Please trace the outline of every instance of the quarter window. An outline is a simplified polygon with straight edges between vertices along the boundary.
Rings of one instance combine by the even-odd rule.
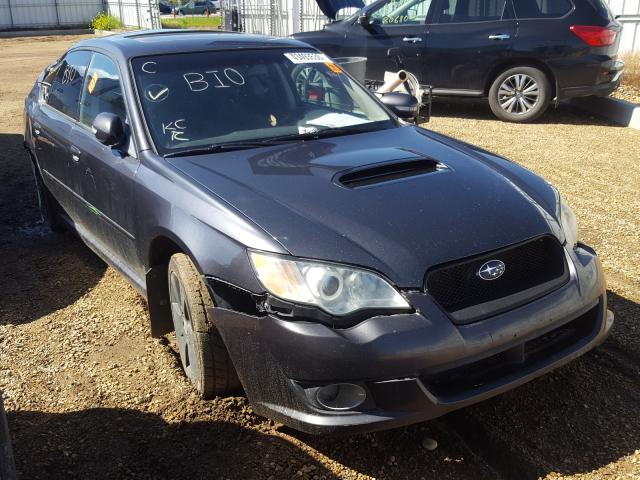
[[[104,112],[116,114],[124,121],[126,116],[126,112],[122,90],[118,70],[114,62],[104,55],[95,52],[88,70],[84,86],[82,90],[82,98],[80,104],[80,122],[88,126],[92,126],[94,120],[97,115]]]
[[[380,25],[397,25],[420,24],[425,22],[431,2],[431,0],[391,0],[375,11],[370,16],[370,23]]]
[[[46,92],[46,103],[57,110],[76,120],[78,119],[78,104],[87,66],[92,54],[88,51],[74,51],[65,56],[63,60],[53,69],[48,73],[45,82],[48,86]]]
[[[514,5],[517,18],[555,18],[562,17],[571,10],[572,4],[567,0],[514,0]]]
[[[442,8],[440,12],[439,23],[460,23],[501,20],[505,7],[505,0],[442,0],[441,4]]]

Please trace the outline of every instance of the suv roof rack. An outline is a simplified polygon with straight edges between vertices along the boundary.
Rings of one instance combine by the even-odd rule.
[[[122,38],[133,38],[150,36],[170,34],[236,34],[240,32],[217,30],[213,30],[181,29],[155,29],[151,30],[139,31],[128,33],[122,34]]]

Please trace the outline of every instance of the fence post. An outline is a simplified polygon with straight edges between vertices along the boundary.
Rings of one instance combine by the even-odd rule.
[[[119,14],[120,20],[122,23],[122,24],[126,26],[123,14],[123,11],[122,0],[118,0]]]
[[[12,29],[14,26],[14,22],[13,18],[12,9],[11,0],[7,0],[8,6],[9,15],[10,19],[11,27]]]
[[[269,3],[269,16],[270,14],[269,23],[269,35],[275,35],[276,33],[276,12],[278,1],[276,0],[271,0]]]
[[[137,20],[137,26],[140,28],[142,28],[141,22],[140,9],[140,4],[139,0],[135,0],[135,4]]]
[[[289,34],[296,33],[302,31],[302,0],[293,0],[292,17],[292,31],[288,32]]]
[[[58,27],[61,27],[62,25],[60,19],[58,4],[58,0],[54,0],[54,5],[56,17],[56,23]]]

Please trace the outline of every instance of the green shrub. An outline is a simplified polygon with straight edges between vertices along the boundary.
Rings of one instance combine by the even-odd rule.
[[[113,30],[118,29],[123,27],[122,22],[116,17],[112,15],[108,14],[104,12],[100,12],[94,16],[91,20],[90,24],[90,28],[97,30]]]
[[[184,17],[178,17],[162,18],[161,20],[163,29],[164,28],[221,28],[221,17],[218,15],[213,15],[208,17],[204,16]]]

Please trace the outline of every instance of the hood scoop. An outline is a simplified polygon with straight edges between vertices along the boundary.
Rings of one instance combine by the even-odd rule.
[[[447,168],[445,165],[429,158],[410,159],[380,164],[369,165],[337,174],[334,182],[341,186],[352,189],[373,186],[385,183],[433,173]]]

